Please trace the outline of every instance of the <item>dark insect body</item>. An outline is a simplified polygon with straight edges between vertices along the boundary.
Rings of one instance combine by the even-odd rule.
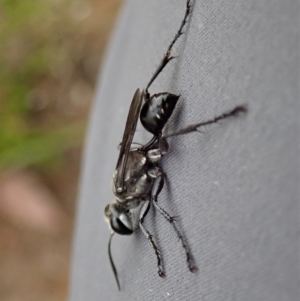
[[[218,122],[218,121],[238,114],[242,112],[246,112],[246,106],[239,106],[230,111],[210,120],[196,124],[194,124],[168,134],[163,134],[163,130],[166,124],[173,112],[180,96],[166,92],[150,95],[148,90],[152,83],[173,57],[171,55],[171,49],[183,32],[182,30],[186,23],[191,10],[192,0],[187,0],[185,14],[179,29],[169,46],[166,53],[143,92],[138,89],[134,95],[130,107],[121,144],[120,145],[120,150],[115,171],[113,175],[113,192],[116,198],[114,202],[107,205],[105,209],[105,216],[112,231],[109,241],[108,249],[110,262],[120,291],[120,286],[116,268],[113,262],[111,254],[111,242],[112,236],[116,233],[123,235],[129,235],[139,228],[140,228],[149,241],[154,251],[157,261],[158,273],[161,278],[165,276],[161,252],[152,234],[144,227],[143,222],[152,204],[172,226],[178,237],[186,254],[186,259],[189,270],[194,273],[197,270],[186,242],[176,225],[174,217],[170,215],[162,208],[158,204],[158,196],[164,185],[164,174],[159,165],[159,161],[168,151],[167,137],[185,134],[192,132],[198,131],[199,127]],[[143,127],[149,132],[153,134],[152,139],[147,143],[134,148],[132,142],[139,116]]]

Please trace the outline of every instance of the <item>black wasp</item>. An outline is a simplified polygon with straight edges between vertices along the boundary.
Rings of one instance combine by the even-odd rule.
[[[197,270],[188,247],[182,235],[176,226],[174,217],[170,216],[165,210],[158,205],[158,196],[164,185],[164,174],[159,165],[159,160],[168,152],[168,144],[166,139],[171,136],[179,135],[197,131],[199,127],[214,123],[218,121],[237,114],[246,111],[246,106],[239,106],[230,111],[208,121],[192,125],[169,134],[162,134],[165,125],[169,119],[177,103],[180,96],[166,92],[150,95],[148,89],[156,78],[165,67],[173,58],[171,51],[175,43],[183,33],[183,29],[186,23],[191,10],[192,0],[187,0],[185,14],[178,31],[168,47],[167,51],[146,87],[142,92],[138,88],[133,97],[130,107],[122,140],[120,146],[120,150],[115,171],[113,175],[113,189],[116,199],[113,203],[107,205],[105,209],[105,216],[111,229],[111,233],[108,248],[110,262],[119,288],[120,290],[120,286],[117,271],[113,262],[111,254],[111,242],[112,236],[116,233],[123,235],[129,235],[139,228],[140,228],[149,241],[154,251],[157,261],[158,273],[161,278],[165,276],[161,254],[152,234],[143,226],[143,222],[152,204],[173,227],[185,251],[187,264],[190,271],[194,272]],[[139,147],[133,147],[133,138],[136,128],[139,114],[140,120],[144,128],[154,136],[148,143]]]

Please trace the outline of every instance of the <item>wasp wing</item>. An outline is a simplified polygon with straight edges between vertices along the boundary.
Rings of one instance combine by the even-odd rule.
[[[116,183],[115,181],[116,188],[116,192],[121,193],[124,188],[124,181],[125,169],[131,145],[136,128],[139,114],[142,102],[143,96],[143,91],[141,92],[137,89],[133,97],[130,107],[123,136],[120,148],[120,151],[116,167],[117,172]]]

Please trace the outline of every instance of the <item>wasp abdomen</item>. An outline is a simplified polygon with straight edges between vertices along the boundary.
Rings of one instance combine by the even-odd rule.
[[[146,130],[155,135],[159,135],[170,117],[177,103],[179,96],[174,94],[168,93],[158,93],[160,94],[155,94],[148,99],[143,106],[141,110],[140,117],[141,122]]]

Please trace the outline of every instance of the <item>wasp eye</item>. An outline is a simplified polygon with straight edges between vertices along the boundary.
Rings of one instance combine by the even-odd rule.
[[[111,219],[111,226],[114,231],[119,234],[124,235],[129,235],[133,233],[133,231],[127,227],[122,222],[119,218],[114,217],[112,218]]]
[[[109,207],[111,206],[107,205],[105,208],[104,212],[106,217],[109,217],[111,215],[110,208]]]

